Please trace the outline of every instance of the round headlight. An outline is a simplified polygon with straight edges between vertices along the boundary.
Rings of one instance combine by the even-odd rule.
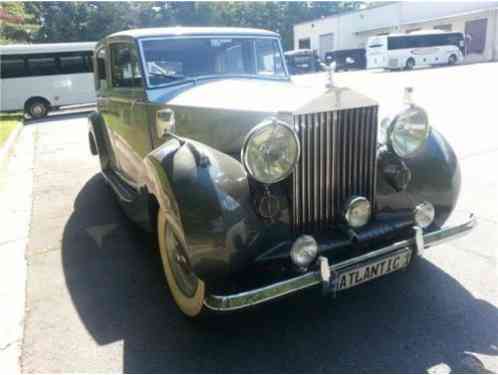
[[[430,130],[427,113],[421,108],[415,105],[411,105],[398,115],[393,121],[390,127],[388,137],[391,146],[395,153],[400,157],[406,158],[415,155],[424,145],[428,137]]]
[[[300,149],[298,137],[295,131],[286,123],[276,119],[270,119],[264,121],[251,130],[246,137],[242,148],[241,159],[246,170],[255,180],[265,184],[270,184],[278,182],[286,178],[292,171],[299,157]]]
[[[423,228],[426,228],[431,225],[435,217],[435,208],[431,203],[426,201],[421,203],[415,207],[414,216],[414,220],[416,224]]]
[[[370,218],[371,214],[371,207],[370,203],[367,198],[361,197],[354,197],[347,203],[345,212],[344,217],[346,221],[350,226],[354,228],[358,228],[367,224]]]

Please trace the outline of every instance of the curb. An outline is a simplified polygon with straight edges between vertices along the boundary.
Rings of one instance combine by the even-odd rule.
[[[19,123],[14,130],[13,130],[4,144],[0,149],[0,166],[7,161],[9,156],[12,152],[17,139],[23,127],[23,123],[19,121]]]

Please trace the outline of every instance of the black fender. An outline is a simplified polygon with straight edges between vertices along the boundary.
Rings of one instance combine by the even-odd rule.
[[[257,240],[260,224],[251,204],[249,183],[246,172],[239,161],[204,144],[189,140],[184,143],[176,139],[170,139],[145,158],[146,170],[147,188],[156,198],[161,210],[165,211],[168,220],[172,221],[172,228],[182,231],[187,244],[186,256],[193,271],[200,278],[207,281],[221,278],[243,267],[255,256],[258,249],[251,245]]]
[[[100,113],[94,111],[88,116],[89,130],[89,136],[90,150],[93,155],[99,154],[99,156],[102,170],[106,170],[110,167],[114,160],[113,155],[112,149],[107,131],[104,120]]]
[[[411,172],[411,179],[405,190],[397,192],[386,180],[381,162],[379,168],[377,186],[378,190],[377,199],[377,205],[378,211],[398,211],[406,210],[411,213],[416,205],[424,201],[430,201],[435,207],[436,215],[432,226],[437,227],[442,226],[456,206],[461,186],[461,178],[459,165],[457,157],[453,149],[441,133],[432,127],[425,146],[415,156],[401,160]]]

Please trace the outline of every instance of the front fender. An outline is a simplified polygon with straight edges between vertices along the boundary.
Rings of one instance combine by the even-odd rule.
[[[426,200],[434,204],[436,211],[436,216],[433,224],[438,227],[442,226],[449,216],[455,207],[459,196],[461,184],[461,175],[458,160],[454,151],[443,135],[433,128],[424,150],[414,158],[407,161],[407,166],[411,169],[413,177],[408,189],[412,196],[418,201]]]
[[[461,181],[460,171],[457,157],[454,151],[441,133],[433,128],[424,147],[415,157],[403,160],[411,173],[411,180],[406,189],[397,193],[385,180],[382,168],[378,172],[378,211],[394,211],[407,210],[411,212],[415,206],[423,201],[429,201],[435,206],[436,214],[433,226],[438,227],[443,225],[455,207],[459,196]]]
[[[260,223],[252,207],[248,180],[245,170],[239,161],[206,145],[190,140],[183,144],[172,138],[146,157],[148,188],[157,198],[161,209],[165,210],[183,232],[187,243],[187,257],[194,272],[204,281],[221,277],[240,268],[255,256],[255,248],[250,246],[257,236]]]

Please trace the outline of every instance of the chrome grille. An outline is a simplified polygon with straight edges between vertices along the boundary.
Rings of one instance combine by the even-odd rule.
[[[298,115],[294,116],[294,123],[298,131],[301,144],[301,157],[292,176],[292,224],[294,231],[302,233],[311,233],[323,230],[329,226],[335,224],[347,200],[353,196],[366,196],[373,205],[375,201],[377,130],[377,106],[318,113]]]

